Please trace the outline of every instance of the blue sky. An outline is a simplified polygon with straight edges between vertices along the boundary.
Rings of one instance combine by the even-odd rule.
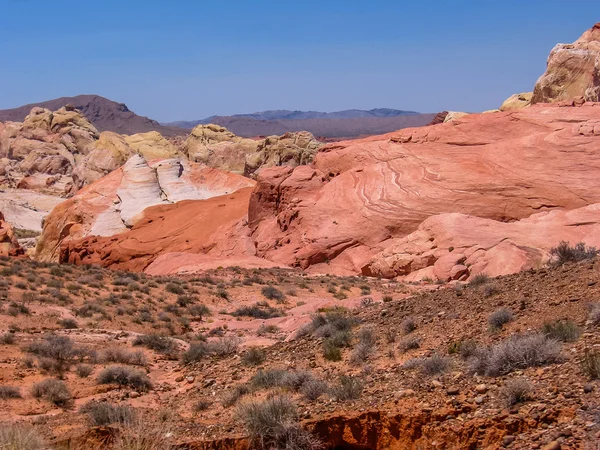
[[[163,121],[196,119],[215,114],[231,114],[273,109],[331,110],[384,107],[431,112],[447,109],[474,111],[494,108],[511,93],[531,90],[536,79],[544,70],[548,52],[557,42],[572,42],[600,19],[600,2],[584,0],[476,0],[382,1],[327,0],[279,1],[125,0],[80,1],[0,0],[0,109],[63,96],[95,93],[127,104],[134,112]]]

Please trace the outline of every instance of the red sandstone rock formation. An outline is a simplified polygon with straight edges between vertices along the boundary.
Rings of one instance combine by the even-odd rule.
[[[413,232],[426,218],[440,213],[455,212],[506,222],[518,220],[537,212],[553,209],[573,209],[600,202],[600,104],[587,103],[576,108],[541,105],[511,112],[469,115],[445,124],[406,130],[381,136],[326,145],[316,157],[313,166],[265,169],[261,173],[249,207],[249,222],[258,255],[275,262],[324,272],[357,273],[378,253],[386,248],[390,239],[400,238]]]
[[[566,100],[576,97],[583,97],[586,101],[600,102],[600,23],[596,23],[591,29],[587,31],[573,44],[557,44],[550,53],[547,64],[547,70],[537,81],[533,94],[532,103],[547,103]]]
[[[0,211],[0,256],[15,256],[23,253],[23,251],[20,247],[14,232],[13,228],[4,219],[4,215]]]

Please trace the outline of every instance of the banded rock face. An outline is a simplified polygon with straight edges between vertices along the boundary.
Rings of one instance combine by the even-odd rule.
[[[254,182],[244,177],[190,162],[186,158],[146,161],[141,155],[134,155],[120,168],[92,184],[83,188],[73,197],[58,205],[46,219],[37,249],[37,258],[44,261],[55,261],[59,259],[60,247],[64,242],[83,238],[87,236],[111,236],[125,232],[143,219],[147,208],[158,205],[169,205],[186,200],[201,200],[228,194],[242,188],[252,187]],[[160,232],[167,234],[170,230],[164,229]]]
[[[455,212],[503,222],[515,221],[545,210],[580,208],[600,201],[600,104],[587,103],[580,107],[567,108],[545,105],[538,105],[510,112],[468,115],[447,123],[358,140],[334,143],[324,146],[315,158],[313,165],[294,169],[282,167],[261,170],[249,207],[249,222],[258,255],[275,262],[321,272],[360,273],[373,256],[387,248],[394,240],[412,233],[427,218],[435,214]]]
[[[548,58],[546,71],[538,80],[534,89],[532,103],[549,103],[569,100],[576,97],[581,97],[587,101],[596,102],[600,101],[600,23],[596,23],[591,29],[587,31],[573,44],[557,44],[552,50]]]

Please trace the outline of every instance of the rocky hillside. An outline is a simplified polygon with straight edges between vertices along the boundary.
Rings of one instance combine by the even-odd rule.
[[[64,97],[52,100],[26,105],[12,109],[0,110],[0,121],[22,122],[32,109],[36,107],[54,111],[69,105],[82,112],[85,117],[91,122],[98,131],[110,131],[121,134],[132,134],[156,131],[165,136],[184,135],[186,131],[178,127],[161,125],[157,121],[135,114],[125,104],[116,102],[97,95],[81,95],[73,97]]]
[[[344,138],[348,139],[357,137],[384,133],[403,128],[426,125],[433,120],[436,114],[422,114],[402,111],[387,115],[382,112],[375,112],[351,110],[337,113],[314,113],[292,112],[282,117],[278,115],[262,113],[228,116],[214,116],[204,120],[188,122],[175,122],[180,126],[188,128],[207,122],[220,125],[225,127],[237,135],[245,137],[280,135],[290,132],[307,131],[318,137],[339,139]]]

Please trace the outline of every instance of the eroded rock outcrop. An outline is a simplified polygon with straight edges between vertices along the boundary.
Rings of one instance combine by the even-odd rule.
[[[550,250],[563,240],[574,244],[581,242],[591,246],[600,247],[600,203],[568,211],[546,211],[515,222],[503,222],[457,213],[443,214],[430,217],[421,224],[416,231],[402,238],[389,240],[385,250],[374,256],[363,269],[363,274],[389,278],[405,276],[407,280],[417,280],[425,278],[446,281],[454,279],[464,280],[479,273],[496,276],[509,274],[532,268],[539,268],[550,260]]]
[[[557,44],[552,50],[548,58],[547,70],[537,81],[533,94],[532,103],[547,103],[567,100],[576,97],[582,97],[587,101],[600,102],[600,23],[596,23],[591,29],[587,31],[573,44]]]
[[[406,236],[416,230],[427,217],[446,212],[456,212],[504,222],[519,220],[537,212],[554,209],[573,209],[600,202],[600,192],[597,175],[600,171],[600,104],[587,103],[581,107],[565,108],[556,106],[538,105],[516,111],[491,114],[472,114],[444,124],[407,130],[366,139],[334,143],[323,147],[311,165],[295,168],[279,167],[261,170],[249,207],[249,221],[258,256],[283,264],[325,272],[357,273],[378,253],[384,250],[389,239]]]
[[[22,249],[21,249],[16,236],[12,227],[9,223],[5,221],[4,216],[0,211],[0,256],[15,256],[22,253]]]
[[[294,167],[298,165],[310,163],[319,148],[320,144],[311,133],[305,132],[287,133],[281,136],[271,136],[264,139],[252,139],[239,137],[218,125],[197,125],[190,134],[184,146],[184,151],[192,161],[204,163],[210,166],[253,177],[260,168],[286,165]]]
[[[502,104],[499,109],[501,111],[508,111],[515,110],[523,108],[530,106],[533,94],[532,92],[522,93],[514,94],[505,100]]]
[[[12,188],[26,189],[50,195],[67,196],[72,194],[82,187],[106,175],[119,167],[133,155],[138,154],[148,158],[170,158],[177,155],[177,149],[157,132],[152,132],[129,136],[123,136],[110,132],[99,133],[93,125],[78,111],[71,107],[65,107],[53,112],[40,108],[33,108],[23,123],[9,122],[0,125],[0,184]]]
[[[184,200],[196,200],[207,199],[232,193],[240,189],[252,187],[254,182],[244,177],[190,162],[186,159],[146,160],[141,155],[134,155],[120,168],[92,184],[83,188],[76,195],[57,206],[47,218],[37,249],[38,258],[47,261],[59,259],[61,245],[68,241],[79,240],[88,236],[112,236],[126,231],[146,217],[146,211],[149,207],[159,205],[172,206]],[[159,234],[165,236],[173,233],[172,229],[162,227]],[[85,247],[80,250],[85,253],[94,251]],[[191,224],[195,223],[195,216],[191,213]],[[192,228],[189,233],[198,232],[197,228]]]

